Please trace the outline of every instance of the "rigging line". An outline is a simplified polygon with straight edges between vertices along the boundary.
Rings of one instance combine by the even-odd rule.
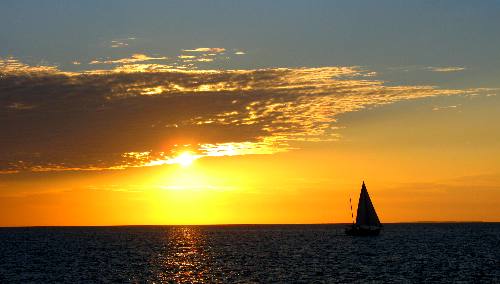
[[[351,197],[350,196],[349,200],[351,212],[352,222],[354,224],[353,210],[352,207]]]

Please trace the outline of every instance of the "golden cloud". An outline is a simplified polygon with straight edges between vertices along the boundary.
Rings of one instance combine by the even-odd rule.
[[[0,99],[5,107],[0,107],[0,130],[5,138],[0,141],[0,172],[11,173],[22,171],[100,170],[171,164],[180,151],[189,150],[197,157],[260,154],[268,154],[292,150],[294,141],[325,141],[338,139],[335,123],[339,115],[368,107],[393,103],[398,101],[444,95],[475,94],[486,90],[472,89],[462,90],[442,89],[431,86],[401,86],[387,85],[382,81],[373,79],[373,72],[356,66],[305,68],[275,68],[248,70],[183,70],[160,64],[125,64],[114,69],[79,72],[63,72],[52,66],[30,66],[12,59],[0,60]],[[147,55],[135,55],[132,60],[149,60]]]
[[[143,54],[133,54],[131,57],[112,60],[93,60],[88,64],[126,64],[156,60],[165,60],[169,58],[165,57],[151,57],[147,55]]]

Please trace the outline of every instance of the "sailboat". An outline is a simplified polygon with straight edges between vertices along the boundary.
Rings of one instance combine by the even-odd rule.
[[[380,232],[382,226],[376,212],[365,185],[364,180],[363,182],[359,199],[357,211],[356,222],[347,228],[346,228],[345,232],[347,235],[358,236],[377,236]],[[352,210],[352,204],[351,206],[351,212]]]

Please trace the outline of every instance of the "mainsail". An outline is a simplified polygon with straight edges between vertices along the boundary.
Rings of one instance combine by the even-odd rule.
[[[361,191],[358,204],[356,221],[356,225],[366,227],[380,227],[381,225],[379,219],[372,203],[364,182],[363,182]]]

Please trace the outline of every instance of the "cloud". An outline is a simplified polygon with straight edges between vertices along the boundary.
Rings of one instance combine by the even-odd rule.
[[[20,171],[73,171],[117,169],[168,164],[184,151],[192,151],[197,157],[260,154],[270,154],[294,149],[295,141],[326,141],[338,139],[335,124],[337,117],[344,113],[358,111],[367,107],[393,103],[398,101],[444,95],[476,93],[481,90],[463,90],[441,89],[430,86],[390,86],[379,80],[372,79],[373,72],[357,67],[280,68],[246,70],[183,70],[160,64],[125,64],[110,70],[93,70],[82,72],[63,72],[52,66],[29,66],[11,58],[0,62],[0,105],[8,107],[0,107],[0,131],[2,135],[0,142],[0,172],[9,173]],[[137,62],[153,58],[141,55],[131,58]]]
[[[111,40],[110,43],[110,47],[113,48],[119,48],[128,46],[130,41],[136,40],[136,38],[134,37],[129,37],[127,38]]]
[[[435,67],[429,66],[431,67],[426,67],[426,71],[427,70],[434,72],[453,72],[462,71],[466,69],[465,67],[447,66],[449,67]]]
[[[452,109],[456,109],[461,105],[452,105],[448,106],[437,106],[433,107],[432,111],[448,110]]]
[[[144,62],[154,60],[165,60],[169,58],[165,57],[151,57],[147,55],[138,53],[136,54],[132,54],[132,56],[128,58],[124,58],[112,60],[94,60],[88,63],[91,64],[127,64],[140,62]]]
[[[215,48],[199,48],[195,50],[183,50],[185,51],[198,52],[191,55],[187,55],[183,54],[178,56],[177,58],[183,63],[196,62],[212,62],[216,60],[217,59],[230,59],[227,57],[221,57],[217,50],[221,51],[221,52],[225,49]],[[190,66],[183,65],[185,66],[183,67],[189,68]]]
[[[7,109],[8,108],[15,110],[27,110],[32,109],[36,106],[32,105],[28,105],[23,103],[21,103],[14,102],[9,105],[7,105]]]
[[[413,72],[417,71],[444,72],[454,72],[463,71],[467,69],[465,67],[455,66],[443,66],[439,67],[431,66],[411,65],[407,66],[391,67],[387,68],[387,70],[395,72]]]
[[[217,47],[198,47],[200,48],[192,49],[185,49],[182,51],[189,52],[202,52],[217,53],[221,53],[226,51],[226,49],[225,48]]]
[[[0,58],[0,74],[9,75],[30,74],[36,74],[38,75],[42,74],[55,73],[60,72],[57,66],[43,65],[36,65],[34,66],[23,63],[12,57],[4,58]]]
[[[114,40],[110,42],[112,43],[111,44],[110,47],[115,48],[123,47],[128,46],[128,43],[120,41]]]
[[[196,59],[196,61],[201,62],[211,62],[215,60],[212,58],[198,58],[200,59]]]

